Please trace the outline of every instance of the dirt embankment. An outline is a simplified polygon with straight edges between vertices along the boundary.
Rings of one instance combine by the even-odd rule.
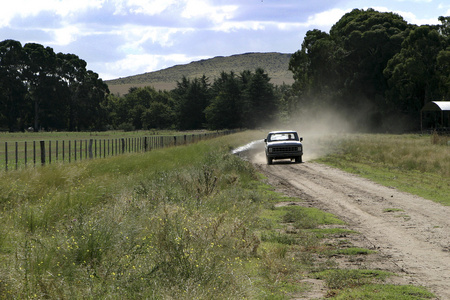
[[[391,271],[401,275],[400,283],[419,285],[426,287],[440,299],[450,299],[450,208],[419,197],[377,184],[357,176],[323,165],[307,161],[301,164],[294,164],[282,161],[269,166],[265,164],[263,151],[260,145],[253,143],[252,151],[243,148],[246,158],[253,162],[256,167],[268,177],[269,182],[281,192],[288,195],[298,197],[305,201],[301,205],[313,206],[336,215],[348,223],[350,228],[361,233],[358,241],[359,245],[377,251],[377,259],[370,262],[370,267]]]

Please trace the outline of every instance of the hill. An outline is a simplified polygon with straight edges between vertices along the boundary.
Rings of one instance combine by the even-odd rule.
[[[218,77],[223,70],[228,73],[232,71],[238,74],[245,70],[249,70],[253,71],[257,68],[262,68],[268,73],[272,83],[276,85],[280,85],[284,83],[291,84],[294,82],[292,72],[288,70],[289,61],[292,54],[274,53],[246,53],[224,57],[221,56],[189,63],[190,64],[178,65],[157,71],[106,81],[112,94],[123,94],[127,93],[130,87],[135,87],[152,86],[158,90],[170,90],[176,87],[176,82],[181,80],[183,76],[190,78],[202,77],[204,75],[212,80]]]

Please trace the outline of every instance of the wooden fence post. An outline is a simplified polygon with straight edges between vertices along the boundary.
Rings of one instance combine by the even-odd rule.
[[[26,140],[24,144],[25,152],[25,157],[24,155],[25,163],[25,168],[27,165],[27,143]]]
[[[45,141],[40,141],[41,161],[41,165],[45,165]]]
[[[144,151],[147,152],[148,150],[148,137],[144,137]]]
[[[6,141],[5,143],[5,169],[7,172],[8,168],[8,146]]]
[[[89,158],[92,159],[93,157],[93,150],[92,152],[93,148],[92,150],[93,146],[92,148],[93,144],[93,139],[90,139],[89,142]]]
[[[48,153],[49,151],[49,164],[51,164],[51,153],[52,155],[51,146],[51,141],[49,141],[49,146],[48,151],[49,149]]]
[[[18,167],[18,142],[15,142],[15,168],[17,171]]]

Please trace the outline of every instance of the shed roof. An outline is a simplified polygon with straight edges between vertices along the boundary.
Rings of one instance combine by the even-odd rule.
[[[428,102],[422,109],[422,111],[450,111],[450,101],[431,101],[433,102]]]

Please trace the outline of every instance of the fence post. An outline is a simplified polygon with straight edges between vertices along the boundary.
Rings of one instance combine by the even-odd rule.
[[[5,169],[7,172],[8,168],[8,149],[7,142],[5,142]]]
[[[41,158],[41,165],[45,165],[45,141],[40,141]]]
[[[15,168],[17,171],[18,167],[18,142],[15,142]]]
[[[92,149],[93,143],[93,139],[90,139],[89,142],[89,158],[92,159],[93,157],[93,153]]]
[[[36,164],[36,141],[33,141],[33,163],[35,167]]]
[[[51,141],[49,141],[49,149],[48,147],[49,151],[48,150],[49,153],[49,164],[51,164]]]
[[[177,138],[178,137],[174,136],[174,146],[177,146]]]
[[[27,165],[27,142],[26,140],[24,145],[25,151],[25,157],[24,155],[25,163],[25,168]]]

